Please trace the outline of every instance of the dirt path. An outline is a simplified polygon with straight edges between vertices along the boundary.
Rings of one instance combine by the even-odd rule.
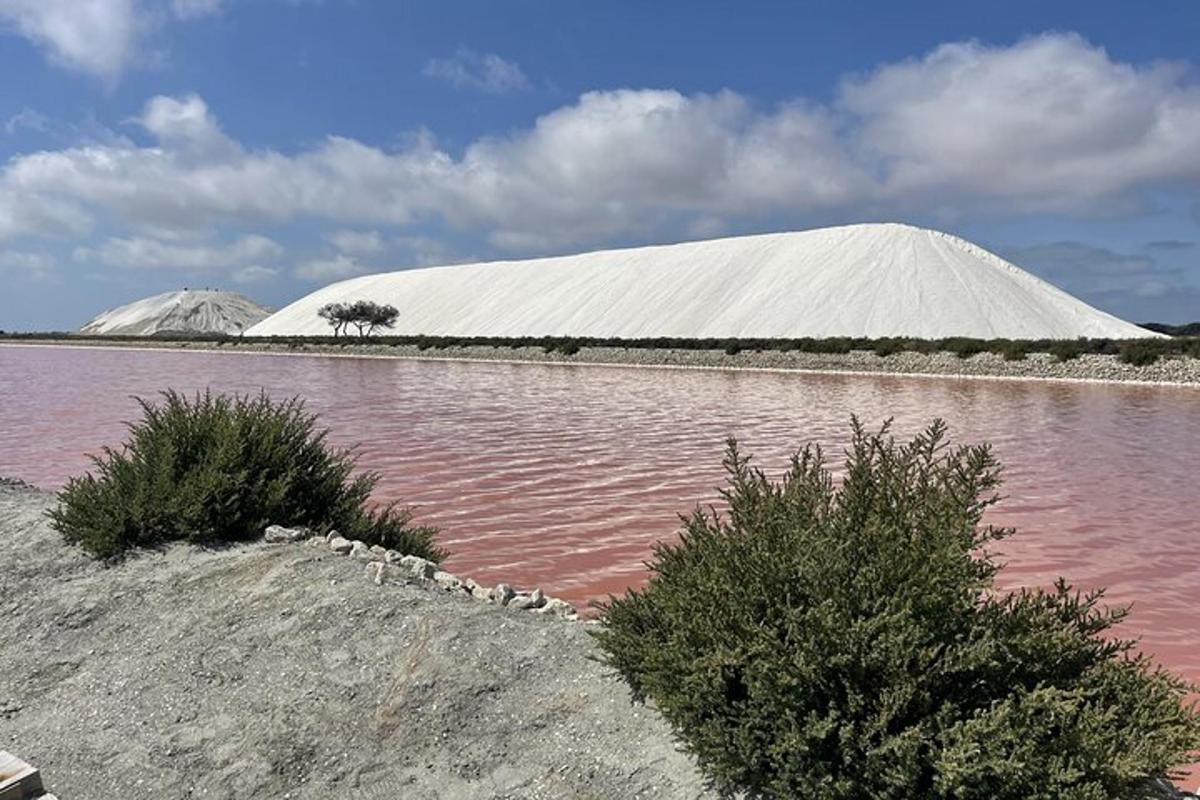
[[[63,800],[134,800],[138,798],[472,798],[709,798],[697,773],[652,710],[631,705],[625,689],[589,658],[595,651],[584,625],[490,606],[416,586],[374,585],[359,563],[305,543],[282,545],[259,544],[209,551],[181,545],[105,567],[64,545],[42,516],[52,496],[27,488],[0,484],[0,543],[5,553],[0,578],[0,745],[40,768],[47,786]]]

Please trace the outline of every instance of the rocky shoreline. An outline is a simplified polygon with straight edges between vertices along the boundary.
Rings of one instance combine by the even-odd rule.
[[[305,541],[318,548],[326,547],[335,554],[347,556],[366,563],[368,575],[377,586],[387,583],[413,584],[435,586],[449,593],[466,595],[476,600],[512,609],[550,615],[573,621],[580,619],[575,605],[558,598],[547,597],[539,587],[524,591],[515,590],[510,584],[502,582],[489,588],[470,578],[465,578],[440,570],[437,564],[422,558],[343,537],[335,530],[322,537],[305,528],[289,528],[273,524],[264,532],[264,542],[276,544]]]
[[[3,342],[17,346],[122,347],[140,349],[175,349],[210,352],[248,352],[268,354],[535,363],[735,370],[783,371],[1013,379],[1106,382],[1190,386],[1200,386],[1200,359],[1177,356],[1162,357],[1154,364],[1139,366],[1124,363],[1115,355],[1085,354],[1065,362],[1048,353],[1033,353],[1018,361],[1008,361],[990,351],[963,358],[949,352],[933,353],[902,352],[884,356],[866,350],[842,354],[765,350],[730,354],[717,350],[586,347],[569,356],[557,351],[547,352],[540,347],[500,347],[460,346],[421,349],[415,345],[345,342],[322,344],[278,344],[258,342],[146,341],[126,342],[95,340],[72,338]]]

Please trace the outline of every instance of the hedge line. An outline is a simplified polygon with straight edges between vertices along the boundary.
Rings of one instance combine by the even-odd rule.
[[[848,337],[775,339],[767,338],[718,338],[696,339],[663,337],[630,339],[586,337],[550,337],[428,336],[382,336],[368,337],[292,336],[260,337],[195,334],[161,334],[149,338],[153,340],[206,343],[219,346],[229,343],[295,346],[316,345],[346,347],[367,343],[378,346],[415,346],[420,350],[459,347],[523,348],[535,347],[569,356],[586,347],[612,347],[630,349],[719,350],[732,356],[745,351],[772,351],[838,354],[854,351],[870,351],[884,357],[903,352],[929,353],[950,352],[964,359],[983,352],[992,352],[1008,360],[1022,360],[1030,353],[1050,353],[1060,361],[1067,361],[1085,354],[1118,355],[1123,362],[1141,366],[1154,363],[1162,356],[1180,356],[1200,358],[1200,338],[1115,340],[1111,339],[1041,340],[982,339],[963,337],[924,339],[897,337],[875,338]],[[70,333],[0,333],[0,340],[24,341],[74,339],[90,341],[143,342],[149,337],[112,335],[87,336]]]

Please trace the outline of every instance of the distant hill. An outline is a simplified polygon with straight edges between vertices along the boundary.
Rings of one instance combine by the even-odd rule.
[[[1193,322],[1184,324],[1174,325],[1162,323],[1149,322],[1140,324],[1141,327],[1154,332],[1161,333],[1171,336],[1200,336],[1200,322]]]
[[[247,332],[251,335],[329,335],[332,331],[316,312],[325,303],[368,300],[402,309],[392,334],[452,336],[647,338],[955,337],[1032,339],[1139,338],[1154,334],[1089,305],[978,246],[948,234],[901,224],[858,224],[839,227],[614,250],[548,258],[435,267],[365,276],[330,285],[294,302]]]
[[[239,334],[269,316],[272,311],[238,293],[210,290],[183,290],[149,297],[102,313],[81,328],[82,334],[135,335],[150,335],[170,333],[212,333]]]

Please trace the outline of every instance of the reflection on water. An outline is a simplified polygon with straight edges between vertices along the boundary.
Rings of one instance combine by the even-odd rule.
[[[948,419],[955,441],[991,441],[1007,468],[1006,500],[992,521],[1020,528],[1020,535],[1002,543],[1006,585],[1045,584],[1062,574],[1081,588],[1106,585],[1113,602],[1137,601],[1123,633],[1142,636],[1144,647],[1197,681],[1200,672],[1200,517],[1194,480],[1200,471],[1200,390],[1143,386],[459,363],[0,346],[0,472],[52,488],[89,466],[84,454],[123,437],[122,422],[137,413],[132,397],[170,387],[304,396],[339,444],[360,444],[361,464],[383,474],[379,497],[417,503],[423,520],[440,526],[453,556],[447,567],[486,582],[503,579],[582,602],[641,581],[651,542],[675,534],[678,514],[715,498],[725,437],[732,435],[770,471],[781,470],[790,452],[812,439],[836,454],[846,441],[851,413],[872,424],[894,416],[897,434],[912,434],[936,415]]]

